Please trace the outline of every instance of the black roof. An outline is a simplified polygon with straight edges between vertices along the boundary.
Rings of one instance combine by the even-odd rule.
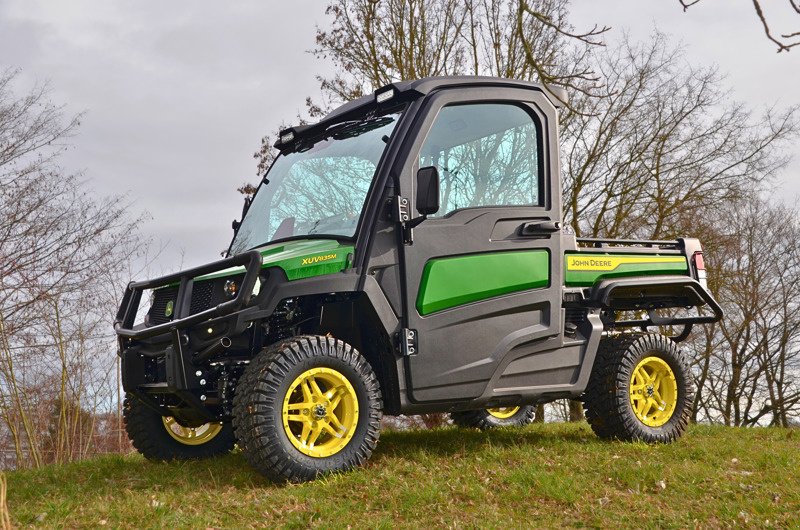
[[[440,76],[436,77],[428,77],[415,80],[396,82],[376,90],[377,93],[391,86],[401,93],[415,92],[419,95],[425,95],[438,88],[464,86],[483,86],[524,88],[537,90],[546,94],[555,107],[561,107],[567,100],[567,94],[565,90],[559,87],[546,88],[542,84],[526,81],[503,78],[483,76]],[[332,111],[321,120],[327,122],[366,104],[371,103],[374,99],[374,93],[343,104]]]
[[[503,78],[483,76],[441,76],[421,78],[417,80],[401,81],[380,88],[374,92],[379,93],[392,87],[400,97],[395,96],[392,100],[407,99],[414,99],[427,94],[436,89],[447,87],[472,86],[524,88],[539,91],[546,95],[552,104],[557,107],[562,107],[567,100],[567,94],[565,90],[559,87],[552,87],[548,88],[539,83]],[[331,123],[348,119],[349,114],[355,116],[362,113],[362,108],[375,105],[375,94],[370,94],[341,105],[332,111],[317,123],[289,128],[281,132],[281,137],[285,132],[292,131],[297,136],[327,128]],[[275,146],[281,148],[283,143],[279,139]]]

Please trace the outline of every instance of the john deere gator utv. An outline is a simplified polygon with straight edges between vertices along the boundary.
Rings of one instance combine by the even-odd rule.
[[[529,422],[534,405],[560,398],[583,399],[591,428],[601,437],[668,443],[685,431],[694,393],[687,363],[677,346],[693,325],[718,321],[723,313],[707,289],[702,250],[698,240],[651,241],[578,239],[562,225],[557,108],[566,97],[532,83],[493,78],[451,77],[396,83],[340,107],[315,124],[285,129],[276,145],[280,152],[235,228],[227,259],[156,279],[129,283],[116,319],[121,354],[127,431],[135,447],[148,458],[169,460],[206,457],[230,451],[237,443],[250,464],[274,481],[306,481],[326,472],[347,470],[366,462],[378,442],[382,415],[449,412],[456,424],[481,428]],[[675,332],[670,338],[657,332],[666,326]]]

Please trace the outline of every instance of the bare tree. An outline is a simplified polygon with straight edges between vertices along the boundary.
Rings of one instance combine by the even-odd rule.
[[[19,98],[13,93],[16,72],[9,70],[0,74],[0,419],[20,466],[79,458],[95,450],[96,413],[113,405],[116,393],[110,381],[115,361],[115,343],[109,319],[114,313],[120,289],[109,290],[108,281],[124,273],[131,258],[143,249],[137,227],[141,218],[129,217],[127,200],[122,196],[99,198],[91,194],[79,175],[65,173],[57,163],[79,123],[78,117],[65,117],[62,108],[50,103],[48,85],[41,85]]]
[[[682,49],[670,46],[663,34],[655,33],[647,44],[638,45],[624,39],[619,48],[596,55],[596,69],[603,74],[604,88],[600,98],[577,94],[574,104],[583,111],[565,117],[562,133],[564,176],[564,204],[566,220],[578,235],[597,237],[633,237],[663,239],[697,232],[693,220],[701,210],[708,213],[757,188],[783,168],[788,160],[787,149],[795,139],[800,126],[796,106],[780,111],[771,107],[759,116],[742,104],[733,101],[730,93],[722,88],[722,79],[715,69],[699,69],[688,66]]]
[[[689,343],[694,356],[696,381],[701,390],[695,405],[695,418],[740,426],[764,424],[787,426],[800,416],[800,316],[798,305],[800,290],[800,226],[797,219],[797,212],[784,206],[769,204],[754,193],[729,203],[727,208],[719,213],[713,232],[709,232],[708,249],[713,258],[709,263],[712,286],[726,312],[726,319],[706,329]]]
[[[778,53],[785,51],[789,52],[791,48],[800,45],[800,31],[780,34],[775,34],[771,28],[770,22],[768,21],[760,0],[751,0],[754,10],[759,21],[767,38],[777,46]],[[797,15],[795,22],[800,22],[800,3],[796,0],[785,0],[784,7],[788,9],[788,12]],[[691,7],[701,2],[701,0],[678,0],[685,13]],[[771,7],[775,6],[778,2],[771,2]]]
[[[306,116],[297,116],[301,125],[307,119],[319,119],[335,106],[369,93],[391,82],[440,75],[487,75],[538,81],[550,86],[560,86],[586,94],[596,92],[599,78],[590,66],[590,50],[602,46],[600,38],[609,28],[596,26],[586,31],[576,30],[568,21],[568,0],[389,0],[377,2],[370,0],[332,0],[325,11],[332,19],[330,28],[317,28],[316,46],[312,51],[317,57],[330,61],[338,73],[328,78],[319,76],[320,99],[306,98]],[[261,148],[256,153],[259,174],[267,169],[274,156],[271,146],[276,135],[272,134],[262,138]]]

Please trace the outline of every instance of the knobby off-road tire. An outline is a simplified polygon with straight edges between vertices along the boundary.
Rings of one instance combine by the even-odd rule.
[[[133,396],[126,396],[123,405],[123,415],[127,433],[134,447],[149,460],[160,461],[186,460],[207,458],[228,453],[233,449],[235,442],[232,426],[228,423],[218,424],[212,423],[193,429],[181,426],[172,418],[164,418],[155,411],[149,408]]]
[[[535,415],[535,405],[527,405],[518,407],[509,407],[458,412],[450,413],[451,420],[458,426],[465,428],[477,428],[483,430],[499,427],[510,426],[520,426],[529,424],[533,422]],[[514,412],[514,408],[519,409]]]
[[[300,482],[312,480],[322,474],[349,470],[366,462],[379,441],[382,412],[382,400],[378,381],[369,363],[351,346],[337,339],[321,336],[298,336],[266,348],[255,356],[239,381],[235,394],[233,423],[238,443],[248,463],[258,471],[276,482]],[[313,437],[322,421],[342,434],[334,436],[326,430]]]
[[[583,397],[586,418],[594,432],[601,438],[631,441],[635,440],[666,443],[674,441],[684,433],[689,421],[695,394],[688,363],[675,343],[668,338],[658,334],[624,334],[614,337],[605,338],[601,341],[589,383]]]

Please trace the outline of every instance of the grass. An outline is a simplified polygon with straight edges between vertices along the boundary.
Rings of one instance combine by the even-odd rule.
[[[275,486],[250,470],[239,453],[207,461],[164,464],[151,463],[136,455],[103,457],[79,463],[8,473],[8,507],[15,526],[56,527],[188,528],[343,527],[560,527],[800,527],[800,431],[695,426],[679,441],[671,445],[607,442],[597,439],[586,425],[547,424],[481,433],[451,428],[430,431],[386,432],[366,468],[301,485]]]

